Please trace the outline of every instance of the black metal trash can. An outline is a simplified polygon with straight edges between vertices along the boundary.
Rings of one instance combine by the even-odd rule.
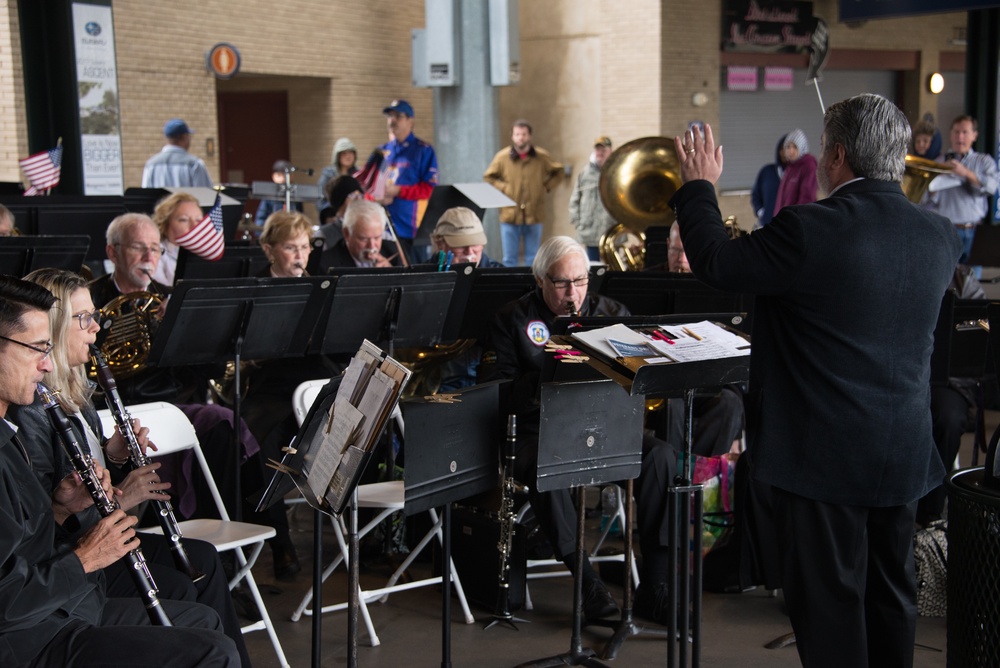
[[[1000,664],[1000,491],[984,485],[984,468],[957,470],[946,479],[948,495],[947,641],[948,652],[947,663],[948,668],[982,667],[997,668]]]

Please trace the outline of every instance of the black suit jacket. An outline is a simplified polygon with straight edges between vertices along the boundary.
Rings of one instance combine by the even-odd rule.
[[[753,328],[750,386],[747,402],[748,439],[756,479],[804,497],[828,503],[881,507],[899,505],[915,500],[940,483],[944,473],[932,439],[929,406],[929,361],[940,303],[962,248],[949,220],[921,209],[906,200],[899,184],[865,179],[848,184],[829,198],[812,204],[784,208],[765,228],[731,242],[724,228],[712,184],[698,180],[684,185],[673,198],[684,246],[695,276],[718,289],[756,294]]]

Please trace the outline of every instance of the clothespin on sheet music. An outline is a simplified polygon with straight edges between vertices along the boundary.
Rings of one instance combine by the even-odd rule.
[[[279,472],[291,475],[300,475],[299,471],[273,459],[269,458],[268,459],[265,465]]]
[[[550,341],[545,344],[544,351],[550,353],[555,353],[568,350],[573,350],[573,346],[568,344],[558,344]]]
[[[424,400],[433,403],[450,404],[461,403],[461,400],[459,399],[457,394],[441,393],[440,394],[428,395],[424,396]]]

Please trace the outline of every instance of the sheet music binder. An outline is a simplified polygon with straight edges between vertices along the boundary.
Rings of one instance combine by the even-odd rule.
[[[281,464],[270,463],[278,472],[274,479],[287,475],[312,508],[327,514],[342,514],[370,458],[375,445],[410,376],[411,372],[366,339],[338,383],[336,391],[321,393]],[[282,487],[273,481],[268,490]],[[264,501],[265,506],[271,495],[266,493]]]

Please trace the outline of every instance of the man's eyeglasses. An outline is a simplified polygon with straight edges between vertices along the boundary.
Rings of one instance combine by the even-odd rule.
[[[82,331],[88,329],[93,322],[100,323],[100,311],[99,309],[92,312],[85,312],[72,315],[71,317],[77,320]]]
[[[27,343],[26,343],[9,338],[5,336],[0,336],[0,339],[16,344],[29,349],[42,355],[43,360],[49,356],[54,347],[51,341],[46,341],[44,349]]]
[[[579,287],[587,286],[589,282],[589,276],[580,277],[575,279],[555,279],[548,275],[546,275],[547,278],[556,289],[568,289],[570,286]]]
[[[152,245],[148,246],[138,243],[126,244],[128,245],[118,244],[114,244],[119,247],[124,247],[125,250],[140,256],[148,252],[151,255],[157,256],[162,255],[165,251],[164,245]]]

